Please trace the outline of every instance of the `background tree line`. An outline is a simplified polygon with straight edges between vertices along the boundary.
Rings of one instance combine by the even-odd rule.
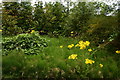
[[[53,37],[63,36],[68,37],[76,37],[93,41],[96,43],[101,43],[106,41],[112,41],[120,35],[119,25],[119,9],[115,9],[115,8],[117,5],[118,4],[108,5],[102,2],[88,2],[90,3],[85,2],[81,2],[77,3],[69,2],[69,6],[66,6],[59,2],[55,2],[51,3],[51,2],[43,4],[43,2],[39,1],[33,7],[30,2],[7,2],[3,3],[3,12],[2,21],[3,35],[8,35],[6,36],[12,35],[16,35],[22,33],[30,32],[31,30],[35,30],[40,32],[40,34],[45,34],[50,36]],[[110,14],[111,12],[113,16],[107,16],[105,15]]]

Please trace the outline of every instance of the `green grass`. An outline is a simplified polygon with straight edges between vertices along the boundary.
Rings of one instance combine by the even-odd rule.
[[[120,58],[119,60],[120,54],[111,53],[105,49],[100,49],[95,52],[94,55],[90,55],[87,49],[81,50],[78,48],[73,47],[72,49],[68,49],[67,46],[70,44],[77,44],[80,40],[81,39],[65,38],[67,37],[52,38],[45,36],[41,36],[44,38],[48,41],[48,47],[45,48],[41,54],[37,55],[27,55],[23,54],[23,52],[16,51],[12,51],[10,55],[7,56],[3,56],[3,77],[12,77],[10,78],[18,77],[16,78],[24,77],[31,78],[29,77],[38,78],[63,78],[61,77],[68,78],[107,78],[119,78],[120,74],[120,68],[119,70],[120,64]],[[76,54],[78,55],[78,59],[72,60],[68,59],[68,57],[72,54]],[[87,58],[91,59],[95,61],[95,63],[91,64],[85,64],[85,59]],[[98,65],[103,63],[103,67],[102,68]],[[62,44],[63,48],[59,48]],[[91,48],[90,46],[93,44],[89,44],[91,45],[87,48]]]

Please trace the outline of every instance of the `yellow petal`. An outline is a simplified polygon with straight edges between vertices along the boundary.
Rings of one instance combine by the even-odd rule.
[[[102,66],[103,68],[103,64],[99,64],[101,68]]]
[[[60,48],[63,48],[63,46],[60,46]]]
[[[93,51],[91,50],[93,49],[88,49],[89,52]]]

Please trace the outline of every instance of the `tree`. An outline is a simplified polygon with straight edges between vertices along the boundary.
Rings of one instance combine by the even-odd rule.
[[[71,27],[71,30],[76,31],[78,33],[82,32],[83,26],[84,28],[87,24],[87,22],[90,18],[92,14],[93,14],[90,6],[85,2],[80,2],[72,9],[71,10],[71,14],[69,16],[70,22],[69,23],[69,27]]]
[[[45,17],[44,13],[43,4],[40,0],[39,2],[35,4],[34,12],[33,16],[35,27],[35,29],[40,31],[41,30],[42,30],[45,24]]]
[[[20,27],[25,31],[33,27],[33,20],[32,11],[32,7],[30,2],[21,2],[20,5],[20,9],[18,9],[18,19],[17,20],[18,24],[17,22],[18,27]]]
[[[14,35],[22,32],[21,27],[20,29],[17,25],[18,11],[19,7],[19,3],[17,2],[7,2],[3,3],[3,5],[4,6],[2,10],[2,15],[3,13],[2,18],[2,22],[3,28],[2,26],[3,30],[3,35]]]

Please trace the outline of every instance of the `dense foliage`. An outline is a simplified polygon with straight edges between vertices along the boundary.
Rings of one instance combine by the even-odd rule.
[[[117,4],[113,4],[113,6],[105,4],[106,3],[100,2],[88,2],[90,3],[85,2],[81,2],[77,3],[69,2],[68,6],[66,6],[58,2],[51,3],[47,3],[43,4],[43,2],[39,1],[33,6],[32,7],[30,2],[20,2],[22,3],[14,2],[16,3],[10,2],[4,3],[3,14],[3,35],[15,35],[23,32],[27,32],[32,29],[36,30],[40,32],[40,34],[46,34],[50,36],[54,36],[57,37],[61,35],[61,36],[74,37],[79,36],[85,39],[87,38],[91,41],[95,40],[93,41],[96,43],[102,43],[102,41],[109,41],[108,39],[113,35],[114,35],[118,34],[119,30],[118,22],[118,18],[117,13],[119,15],[118,11],[115,9],[116,5]],[[105,16],[111,13],[113,13],[114,16]],[[71,36],[71,31],[73,31],[72,35]],[[74,8],[70,8],[70,6],[72,7]]]
[[[2,43],[3,47],[3,55],[6,55],[10,53],[10,51],[14,50],[18,50],[18,51],[22,50],[25,54],[31,55],[34,54],[38,54],[42,53],[43,48],[47,46],[47,44],[46,40],[41,38],[38,33],[34,32],[33,33],[29,34],[31,33],[21,34],[18,35],[13,37],[5,38],[4,39]]]
[[[90,78],[113,78],[117,80],[119,79],[120,71],[120,57],[120,49],[116,54],[115,50],[110,51],[105,48],[103,49],[98,49],[95,47],[93,48],[91,47],[93,44],[87,41],[82,41],[78,39],[68,38],[64,37],[56,38],[51,38],[46,36],[43,37],[49,40],[48,45],[43,51],[43,53],[39,55],[30,56],[26,55],[24,55],[24,52],[14,50],[10,52],[12,53],[6,56],[3,56],[3,78],[9,78],[14,79],[12,78],[22,79],[20,78],[27,79],[45,79],[45,78],[49,79],[53,78],[59,80],[69,78],[69,79],[73,78],[78,79],[85,78],[89,79]]]
[[[108,5],[103,2],[75,2],[66,1],[67,5],[65,5],[59,2],[48,3],[46,2],[45,4],[41,1],[37,1],[32,7],[30,2],[7,2],[3,3],[2,30],[0,30],[0,34],[3,33],[3,43],[2,41],[3,49],[3,78],[24,78],[28,79],[35,78],[54,78],[56,79],[75,78],[79,79],[84,78],[114,78],[118,79],[120,75],[120,68],[119,70],[120,64],[120,36],[120,9],[116,9],[118,4],[113,3],[112,5]],[[27,54],[28,55],[24,55],[24,53]]]

